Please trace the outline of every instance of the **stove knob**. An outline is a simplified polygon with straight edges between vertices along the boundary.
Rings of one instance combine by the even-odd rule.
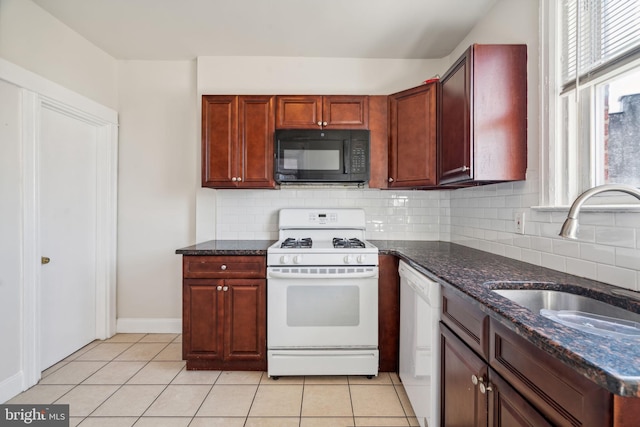
[[[357,258],[358,263],[362,264],[363,263],[366,261],[366,255],[359,255]]]
[[[344,263],[347,264],[351,264],[353,261],[353,255],[346,255],[344,258]]]
[[[280,262],[281,264],[285,264],[289,263],[289,259],[290,260],[288,255],[284,255],[280,257]]]
[[[293,258],[293,262],[296,264],[301,264],[303,259],[302,255],[297,255]]]

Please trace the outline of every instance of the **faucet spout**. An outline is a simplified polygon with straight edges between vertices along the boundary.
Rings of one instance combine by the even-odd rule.
[[[578,215],[582,206],[588,199],[597,194],[605,192],[614,191],[623,192],[633,196],[640,200],[640,190],[632,186],[616,184],[607,184],[594,187],[586,191],[576,198],[576,200],[572,204],[566,219],[561,228],[559,236],[572,239],[576,239],[578,226]]]

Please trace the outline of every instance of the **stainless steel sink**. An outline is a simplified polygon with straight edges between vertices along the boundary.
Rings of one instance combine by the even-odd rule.
[[[571,327],[601,335],[618,336],[629,336],[640,337],[640,314],[585,296],[554,290],[530,289],[493,289],[494,292],[537,314],[541,314],[553,320]]]

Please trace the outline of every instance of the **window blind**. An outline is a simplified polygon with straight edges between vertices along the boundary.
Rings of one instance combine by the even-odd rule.
[[[562,0],[561,7],[562,42],[561,51],[562,92],[573,89],[576,85],[584,83],[630,61],[640,58],[640,0]]]

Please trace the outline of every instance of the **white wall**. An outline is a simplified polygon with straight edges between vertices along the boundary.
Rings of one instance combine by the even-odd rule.
[[[22,290],[20,286],[22,270],[22,253],[21,234],[22,224],[20,207],[22,203],[21,186],[21,151],[20,88],[0,80],[0,278],[0,339],[3,349],[0,353],[0,403],[9,397],[1,394],[6,390],[14,389],[21,386],[21,380],[16,377],[20,373],[21,323],[21,302]],[[13,381],[16,385],[8,384]]]
[[[117,94],[116,63],[115,59],[101,50],[29,0],[0,0],[0,57],[85,96],[113,109],[117,108]]]
[[[118,66],[120,127],[119,142],[118,288],[118,331],[149,331],[168,327],[180,330],[181,306],[181,257],[175,254],[175,249],[195,243],[195,196],[200,170],[197,154],[199,147],[196,135],[197,126],[195,61],[120,61]]]
[[[582,240],[576,241],[562,239],[557,236],[567,211],[531,209],[540,204],[539,171],[540,140],[547,137],[540,132],[540,88],[538,30],[539,1],[534,0],[500,0],[450,56],[451,63],[472,43],[526,43],[528,47],[528,167],[526,182],[495,185],[451,191],[451,241],[576,275],[603,281],[622,287],[640,290],[640,213],[584,212],[580,214]],[[525,235],[514,234],[513,216],[516,211],[525,212]]]

